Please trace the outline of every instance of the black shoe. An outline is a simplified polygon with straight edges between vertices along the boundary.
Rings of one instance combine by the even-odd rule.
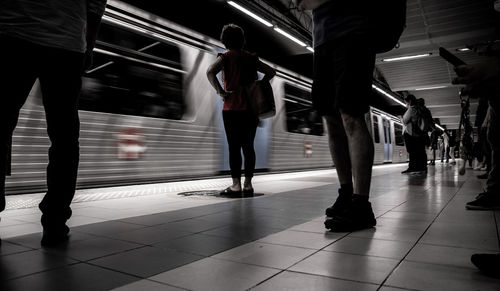
[[[414,170],[409,168],[405,170],[400,173],[405,174],[410,173],[416,171]]]
[[[44,231],[41,241],[41,245],[44,247],[57,247],[65,245],[68,241],[69,239],[69,235],[68,233],[60,232],[48,232]]]
[[[485,174],[478,175],[477,178],[480,179],[488,179],[489,173],[483,173]]]
[[[254,196],[254,189],[252,188],[248,188],[250,189],[243,189],[242,193],[244,197],[250,197]]]
[[[376,220],[373,211],[371,207],[371,203],[367,201],[360,201],[353,197],[348,207],[340,214],[336,216],[331,218],[327,218],[324,223],[326,228],[333,232],[350,232],[374,227],[376,224]]]
[[[483,192],[485,193],[480,193],[474,200],[467,203],[466,204],[466,209],[471,210],[499,210],[500,208],[500,195],[497,193],[493,193]]]
[[[328,217],[332,217],[336,216],[345,210],[349,205],[352,198],[352,193],[350,190],[349,192],[345,191],[341,188],[338,191],[339,195],[333,205],[325,210],[325,215]]]
[[[496,277],[500,277],[500,254],[473,254],[471,257],[471,261],[477,268],[485,273],[485,274]]]
[[[222,196],[230,197],[233,198],[237,197],[241,197],[242,193],[242,191],[241,190],[237,191],[233,190],[229,187],[225,188],[227,189],[222,190],[219,194]]]

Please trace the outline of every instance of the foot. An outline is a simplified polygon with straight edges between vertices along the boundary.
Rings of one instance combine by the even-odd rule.
[[[348,207],[340,214],[336,216],[331,218],[327,218],[324,224],[326,228],[333,232],[350,232],[374,227],[376,224],[376,220],[373,211],[371,207],[371,203],[367,201],[361,201],[357,199],[353,198],[350,203]]]
[[[43,235],[41,241],[41,245],[44,247],[57,247],[62,246],[68,242],[69,238],[69,229],[66,225],[63,229],[57,231],[51,230],[44,230]]]
[[[405,170],[400,173],[405,174],[406,174],[418,171],[418,170],[413,169],[409,168]]]
[[[253,196],[254,191],[253,186],[251,182],[251,178],[245,178],[243,189],[243,193],[246,194],[252,194]]]
[[[241,188],[238,189],[240,190],[233,190],[233,188],[231,187],[227,187],[227,188],[221,191],[220,194],[220,195],[227,196],[236,195],[240,195],[241,193]]]
[[[494,193],[484,192],[485,193],[481,193],[474,199],[476,200],[471,201],[466,204],[466,209],[471,210],[499,210],[500,208],[500,196],[498,193]]]
[[[473,254],[471,257],[471,261],[477,268],[485,273],[485,274],[496,277],[500,277],[500,254]]]
[[[352,192],[345,192],[341,187],[338,191],[339,195],[333,205],[325,210],[325,215],[328,217],[333,217],[338,215],[344,211],[349,205],[352,198]]]

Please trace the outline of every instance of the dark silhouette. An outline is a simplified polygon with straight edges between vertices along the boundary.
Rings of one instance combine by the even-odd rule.
[[[39,79],[46,116],[47,130],[51,143],[49,151],[49,163],[47,169],[47,192],[39,206],[42,213],[41,222],[44,230],[42,245],[53,245],[68,240],[69,229],[66,224],[72,213],[70,205],[74,196],[79,158],[79,121],[77,107],[77,101],[81,86],[81,76],[85,68],[90,65],[96,34],[105,6],[106,0],[70,1],[51,1],[43,5],[35,0],[0,1],[0,95],[0,211],[5,209],[5,173],[9,143],[17,123],[19,112],[26,100],[35,80]]]
[[[412,94],[405,97],[408,108],[403,117],[403,124],[405,125],[404,136],[405,143],[409,157],[409,164],[408,169],[402,172],[403,174],[421,172],[427,171],[427,157],[425,149],[426,141],[428,138],[427,132],[423,132],[419,127],[419,110],[416,98]]]
[[[241,168],[242,164],[241,149],[245,159],[245,178],[242,192],[247,195],[252,195],[254,190],[252,184],[256,158],[254,148],[254,141],[258,123],[258,119],[250,109],[248,100],[249,96],[246,93],[246,87],[257,80],[257,70],[265,74],[262,81],[269,82],[275,75],[274,69],[259,60],[257,55],[243,50],[245,41],[243,29],[233,24],[224,25],[221,35],[221,40],[228,51],[223,54],[219,54],[215,62],[208,68],[207,73],[208,80],[224,101],[223,113],[224,126],[229,147],[229,157],[231,173],[233,184],[220,193],[224,195],[240,194],[242,190],[241,183]],[[222,77],[224,89],[215,76],[221,71],[223,72]]]

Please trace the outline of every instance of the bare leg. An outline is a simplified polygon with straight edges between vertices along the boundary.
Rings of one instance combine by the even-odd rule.
[[[353,185],[355,194],[365,195],[369,195],[373,162],[374,152],[373,142],[368,130],[365,119],[363,114],[357,116],[353,116],[342,112],[342,118],[349,147],[350,160],[352,165],[352,170],[354,181]]]
[[[241,191],[241,179],[239,178],[232,178],[233,183],[234,184],[230,186],[230,189],[234,191]]]
[[[253,189],[252,182],[252,177],[245,177],[244,183],[243,185],[243,189],[245,190],[249,190]]]
[[[352,184],[352,179],[351,160],[349,156],[349,148],[348,139],[340,116],[326,116],[325,119],[328,129],[329,143],[331,155],[337,170],[339,181],[341,185],[346,184]]]

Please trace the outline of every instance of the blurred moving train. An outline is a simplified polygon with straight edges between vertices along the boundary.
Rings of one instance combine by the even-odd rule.
[[[222,102],[208,83],[205,72],[218,53],[224,51],[222,43],[119,1],[109,0],[96,45],[93,66],[83,77],[83,86],[79,105],[81,124],[80,151],[81,155],[78,182],[79,188],[154,182],[212,176],[228,169],[228,153],[221,116]],[[261,121],[255,143],[257,155],[257,169],[276,171],[332,167],[327,138],[321,117],[313,111],[310,93],[311,80],[270,63],[278,72],[272,83],[276,101],[277,113],[274,118]],[[45,115],[41,104],[39,88],[36,84],[21,112],[18,125],[13,137],[12,156],[12,176],[7,178],[7,194],[44,191],[48,148],[50,143],[46,134]],[[366,117],[375,141],[375,163],[405,162],[407,158],[402,135],[402,125],[398,119],[372,107]]]

